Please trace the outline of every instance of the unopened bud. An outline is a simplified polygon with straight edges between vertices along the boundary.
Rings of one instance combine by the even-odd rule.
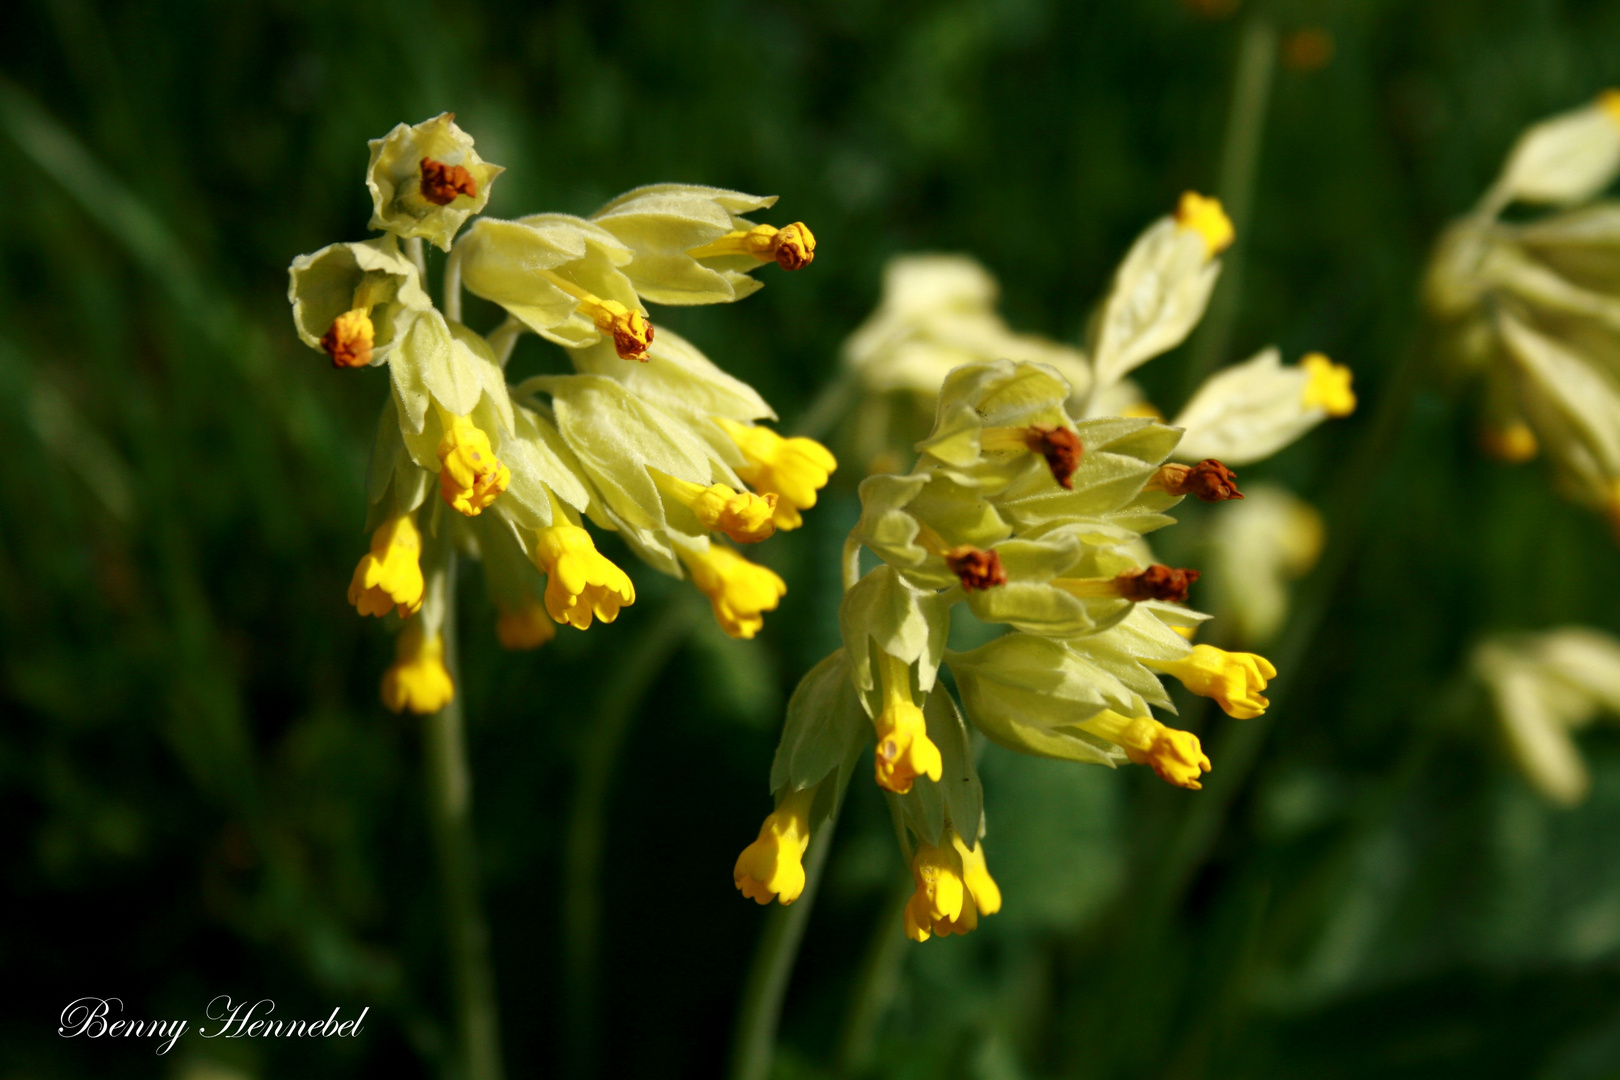
[[[1061,487],[1072,490],[1072,475],[1076,469],[1083,454],[1083,447],[1077,434],[1067,428],[1044,425],[1036,425],[1027,429],[1025,440],[1029,449],[1045,458],[1054,478]]]
[[[321,346],[331,358],[335,367],[362,367],[370,364],[375,336],[374,326],[366,310],[357,308],[340,314],[321,339]]]
[[[477,182],[466,168],[460,165],[448,165],[425,156],[420,162],[421,178],[420,188],[422,196],[428,201],[439,206],[447,205],[460,195],[476,198],[478,191]]]
[[[970,591],[987,589],[1007,583],[1007,577],[998,552],[994,550],[984,550],[968,545],[961,545],[947,552],[944,557],[947,566],[958,578],[964,588]]]
[[[1200,578],[1200,572],[1194,569],[1174,568],[1161,564],[1154,564],[1142,570],[1118,574],[1114,580],[1120,596],[1133,602],[1152,600],[1183,602],[1187,601],[1189,586]]]
[[[1244,498],[1237,487],[1235,474],[1220,461],[1210,458],[1191,466],[1171,463],[1162,466],[1146,486],[1147,490],[1161,491],[1178,496],[1193,495],[1202,501],[1211,502]]]

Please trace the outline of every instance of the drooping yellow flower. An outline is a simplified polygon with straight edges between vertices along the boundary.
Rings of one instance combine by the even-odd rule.
[[[1181,197],[1174,215],[1177,225],[1195,232],[1205,241],[1206,257],[1212,258],[1229,247],[1235,238],[1235,230],[1222,205],[1218,199],[1204,196],[1192,191],[1186,191]]]
[[[939,748],[927,737],[924,713],[911,699],[910,664],[885,652],[879,660],[884,705],[874,722],[876,729],[875,774],[878,785],[899,795],[909,792],[916,778],[923,775],[938,782],[942,774],[942,758]]]
[[[614,622],[622,606],[633,604],[635,599],[634,585],[621,569],[597,551],[588,531],[568,523],[559,510],[554,510],[554,525],[538,530],[534,558],[536,565],[548,578],[545,594],[546,608],[554,622],[570,624],[581,630],[590,628],[593,616],[605,623]]]
[[[716,620],[724,631],[733,638],[751,639],[763,626],[763,611],[775,610],[787,587],[778,575],[766,568],[750,562],[729,547],[711,542],[705,552],[692,552],[680,548],[679,554],[691,574],[694,585],[709,598]]]
[[[718,483],[707,486],[669,476],[655,470],[652,474],[661,490],[680,504],[691,510],[705,530],[721,532],[736,543],[756,543],[769,538],[775,532],[774,515],[779,500],[775,494],[759,495],[752,492],[738,492],[726,484]]]
[[[1352,374],[1348,367],[1335,364],[1326,356],[1320,353],[1311,353],[1302,358],[1301,365],[1308,376],[1301,401],[1306,408],[1321,407],[1329,416],[1340,417],[1350,415],[1356,407],[1357,399],[1351,388]]]
[[[529,603],[517,609],[503,609],[499,612],[496,628],[498,640],[504,648],[516,651],[539,648],[552,640],[556,634],[555,626],[544,606],[538,603]]]
[[[1198,777],[1211,770],[1211,763],[1202,751],[1198,738],[1192,733],[1167,727],[1151,717],[1129,717],[1106,710],[1075,726],[1082,730],[1109,740],[1122,747],[1131,762],[1151,765],[1162,781],[1196,791],[1202,787]]]
[[[971,851],[953,829],[946,829],[950,844],[937,846],[921,843],[913,857],[912,870],[916,890],[904,909],[904,924],[907,935],[919,943],[933,935],[965,934],[976,928],[978,916],[994,914],[1001,905],[1000,889],[988,873],[982,842]]]
[[[396,713],[406,710],[419,714],[430,714],[442,709],[453,700],[455,691],[451,677],[444,663],[444,644],[441,635],[425,636],[419,619],[408,622],[396,642],[396,661],[385,673],[381,686],[381,698],[386,707]]]
[[[783,906],[793,903],[801,893],[806,881],[802,861],[810,838],[809,815],[815,792],[813,787],[789,793],[773,813],[765,818],[756,840],[747,846],[739,856],[734,867],[734,882],[744,895],[764,906],[776,897]]]
[[[1177,678],[1193,693],[1215,699],[1226,713],[1234,718],[1247,719],[1261,715],[1270,703],[1260,692],[1276,674],[1274,666],[1262,656],[1250,653],[1227,652],[1210,645],[1195,645],[1188,657],[1173,661],[1145,660],[1148,666]]]
[[[562,274],[549,270],[539,270],[540,277],[577,300],[579,311],[592,320],[599,332],[612,338],[615,344],[615,351],[620,358],[647,362],[646,354],[655,336],[654,327],[643,312],[629,308],[619,301],[599,297]]]
[[[810,229],[800,221],[779,229],[767,224],[757,225],[750,229],[733,231],[705,245],[687,250],[686,254],[697,259],[725,256],[748,255],[762,262],[775,260],[784,270],[797,270],[809,265],[814,259],[816,240]]]
[[[446,504],[467,516],[477,516],[507,489],[511,478],[510,470],[496,457],[488,436],[468,416],[454,416],[440,409],[445,431],[436,451],[441,464],[441,496]]]
[[[381,616],[396,608],[402,617],[415,614],[422,605],[425,585],[420,567],[421,539],[411,513],[406,513],[389,520],[374,531],[369,552],[361,558],[354,572],[348,592],[348,600],[363,615]]]
[[[758,492],[777,495],[774,517],[775,527],[786,531],[800,527],[803,521],[800,511],[812,508],[816,504],[818,491],[826,485],[837,466],[835,456],[817,441],[803,437],[784,438],[767,427],[745,424],[717,416],[714,421],[721,426],[741,450],[749,463],[737,473]]]

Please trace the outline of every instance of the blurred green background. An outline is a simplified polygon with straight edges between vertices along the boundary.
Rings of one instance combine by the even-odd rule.
[[[875,305],[883,260],[910,250],[971,251],[1001,278],[1012,325],[1072,341],[1131,238],[1187,188],[1215,188],[1237,47],[1247,19],[1266,17],[1285,35],[1259,168],[1229,360],[1276,341],[1289,356],[1317,348],[1354,368],[1364,409],[1244,476],[1284,480],[1353,542],[1307,586],[1322,617],[1296,624],[1274,709],[1245,750],[1222,744],[1242,722],[1205,722],[1211,756],[1245,782],[1197,794],[1163,787],[1145,770],[1109,771],[985,753],[988,856],[1007,903],[971,937],[902,943],[892,905],[907,879],[877,792],[856,782],[786,1005],[780,1077],[1620,1077],[1620,739],[1602,729],[1583,737],[1595,791],[1579,809],[1551,809],[1510,769],[1482,700],[1456,672],[1479,634],[1577,621],[1619,630],[1620,561],[1603,522],[1556,499],[1541,467],[1486,464],[1474,450],[1471,406],[1426,373],[1416,287],[1432,237],[1482,191],[1520,128],[1620,80],[1620,7],[1597,0],[1331,0],[1241,4],[1032,0],[563,3],[17,0],[0,35],[0,432],[0,808],[8,1009],[0,1013],[0,1077],[438,1076],[449,1033],[444,950],[422,792],[417,721],[385,713],[375,691],[392,644],[344,603],[348,575],[364,547],[362,479],[385,374],[335,371],[292,336],[284,268],[295,254],[366,234],[365,139],[449,109],[505,173],[490,212],[586,212],[630,186],[671,179],[780,194],[775,221],[807,220],[821,241],[816,263],[736,307],[653,312],[767,396],[789,426],[836,371],[838,343]],[[786,693],[835,642],[837,558],[863,462],[849,462],[806,528],[763,549],[791,590],[756,642],[725,640],[688,591],[631,564],[641,599],[617,622],[518,656],[500,651],[475,573],[464,590],[464,671],[479,836],[509,1075],[719,1076],[762,912],[732,889],[729,868],[769,807],[766,774]],[[58,1012],[80,995],[121,996],[131,1017],[196,1019],[216,994],[275,999],[279,1017],[372,1009],[363,1038],[295,1043],[182,1041],[175,1051],[56,1037]],[[1186,386],[1187,349],[1146,369],[1155,398],[1172,407]],[[555,349],[528,337],[513,360],[520,372],[558,363]],[[1328,35],[1328,63],[1286,45],[1306,28]],[[601,852],[601,888],[576,879],[581,850]],[[601,947],[580,952],[579,912],[598,917]],[[1385,437],[1373,424],[1386,388],[1400,393]],[[601,803],[599,846],[579,813]]]

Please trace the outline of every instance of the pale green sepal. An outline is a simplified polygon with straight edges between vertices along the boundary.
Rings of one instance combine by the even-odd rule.
[[[476,540],[487,593],[498,609],[513,611],[542,602],[546,582],[531,558],[533,526],[516,520],[511,516],[510,489],[484,513],[465,520],[470,533]]]
[[[1047,536],[1036,539],[1017,538],[999,542],[994,548],[1010,581],[1025,582],[1046,582],[1063,575],[1075,567],[1082,555],[1081,544],[1071,533],[1055,532]]]
[[[1142,664],[1143,660],[1174,661],[1190,655],[1193,647],[1145,604],[1134,605],[1125,618],[1105,632],[1070,642],[1070,647],[1102,668],[1149,704],[1174,713],[1175,708],[1158,675]]]
[[[950,606],[960,595],[955,589],[940,594],[920,589],[908,582],[895,568],[885,565],[866,574],[845,596],[839,610],[840,631],[852,664],[852,678],[858,690],[871,691],[876,685],[870,648],[874,647],[917,666],[918,689],[925,694],[932,689],[948,635]]]
[[[1035,474],[1008,487],[996,500],[1003,513],[1025,531],[1050,522],[1096,518],[1115,513],[1141,498],[1143,487],[1176,446],[1181,432],[1146,418],[1109,418],[1082,422],[1074,426],[1084,449],[1067,490],[1051,482],[1049,474]],[[1175,504],[1172,496],[1155,510]]]
[[[298,337],[310,348],[322,350],[321,339],[339,316],[354,308],[357,291],[369,276],[372,286],[368,299],[375,304],[371,311],[374,335],[371,365],[386,363],[398,338],[409,328],[417,315],[432,308],[431,299],[422,288],[414,264],[400,253],[396,240],[391,236],[363,242],[337,243],[294,259],[290,266],[288,296]]]
[[[752,226],[739,215],[774,205],[775,196],[760,197],[717,188],[680,184],[657,184],[636,189],[613,200],[590,218],[635,252],[635,258],[623,268],[643,298],[659,304],[686,305],[732,302],[750,294],[762,286],[742,269],[727,266],[732,260],[700,262],[686,253],[728,234]]]
[[[659,327],[643,361],[619,358],[610,338],[569,353],[577,372],[611,377],[642,398],[656,402],[666,408],[705,421],[714,416],[745,422],[776,418],[776,414],[752,387],[723,371],[688,341],[666,328]],[[717,436],[729,443],[722,432],[716,429]]]
[[[553,524],[553,512],[548,489],[569,506],[582,511],[590,504],[590,491],[580,478],[581,466],[551,422],[536,412],[520,406],[516,411],[513,437],[500,441],[496,454],[511,471],[511,480],[507,490],[498,501],[517,524],[526,529],[536,529]]]
[[[476,408],[482,389],[481,381],[466,363],[458,364],[458,353],[448,323],[437,310],[430,310],[415,318],[390,358],[392,388],[400,408],[403,430],[409,443],[414,435],[421,435],[430,424],[432,400],[440,393],[450,395],[462,409],[452,409],[458,415],[466,415]],[[418,455],[418,462],[429,468],[428,462]],[[463,349],[462,356],[471,354]],[[450,407],[444,400],[440,404]]]
[[[934,427],[929,437],[916,445],[916,450],[960,469],[978,464],[981,458],[994,464],[1016,460],[1020,465],[1029,457],[1027,451],[999,451],[983,455],[979,444],[981,430],[992,427],[1071,426],[1063,404],[1069,396],[1070,386],[1055,370],[1043,364],[1002,360],[964,365],[950,372],[941,386]]]
[[[928,556],[927,551],[915,542],[919,527],[918,520],[904,509],[928,482],[928,473],[917,473],[907,476],[876,474],[863,480],[859,488],[863,512],[855,532],[864,544],[885,561],[900,567],[913,568],[919,566]]]
[[[1056,637],[1074,637],[1097,632],[1124,618],[1130,603],[1116,598],[1090,598],[1082,600],[1047,584],[1010,581],[1003,586],[968,592],[966,600],[974,616],[986,623],[1004,623],[1026,632]]]
[[[469,216],[482,212],[489,199],[491,185],[504,168],[483,161],[473,148],[474,140],[453,122],[454,113],[446,113],[413,126],[400,123],[385,137],[368,141],[371,152],[366,181],[373,200],[373,214],[368,227],[387,231],[401,237],[420,237],[448,252],[456,232]],[[429,157],[446,165],[466,167],[477,187],[476,196],[459,195],[441,207],[421,195],[421,160]]]
[[[1096,341],[1091,350],[1096,392],[1104,390],[1142,363],[1173,348],[1184,339],[1203,314],[1220,271],[1220,261],[1210,259],[1203,238],[1194,230],[1182,227],[1171,217],[1156,220],[1138,239],[1117,270],[1113,285],[1096,324]]]
[[[390,518],[416,509],[425,501],[434,476],[414,462],[402,438],[395,399],[390,395],[386,400],[379,419],[377,433],[367,473],[367,495],[368,505],[365,532],[370,533]]]
[[[928,738],[941,750],[942,778],[937,782],[925,777],[917,777],[910,790],[904,794],[887,793],[892,807],[907,829],[924,843],[937,846],[942,843],[944,829],[950,825],[967,843],[975,843],[983,815],[983,793],[966,727],[958,710],[947,692],[942,688],[928,697],[923,706]]]
[[[914,448],[918,453],[924,453],[945,464],[965,468],[975,464],[980,458],[980,434],[984,425],[974,407],[965,403],[957,403],[947,408],[942,402],[939,408],[933,430],[927,438],[917,443]]]
[[[515,430],[514,412],[504,371],[485,338],[459,323],[447,320],[455,344],[456,362],[472,373],[481,392],[486,395],[501,421],[503,432],[510,434]],[[457,382],[462,381],[459,372]],[[451,408],[448,402],[440,402]],[[476,394],[473,399],[476,405]]]
[[[1515,143],[1493,190],[1494,201],[1502,205],[1512,200],[1559,205],[1577,203],[1593,197],[1611,184],[1620,170],[1620,123],[1605,103],[1595,103],[1551,117],[1528,128]]]
[[[784,728],[773,759],[770,777],[770,788],[775,794],[812,787],[836,771],[840,790],[849,771],[848,766],[873,739],[873,728],[862,709],[851,681],[847,654],[840,648],[820,662],[802,678],[788,703]]]
[[[1003,519],[994,506],[972,487],[962,485],[941,471],[936,471],[908,507],[909,512],[936,532],[951,546],[963,544],[987,548],[1011,535],[1013,530]]]
[[[1531,377],[1526,384],[1535,392],[1526,396],[1525,405],[1535,413],[1538,433],[1549,443],[1554,456],[1585,490],[1581,494],[1596,505],[1603,506],[1612,495],[1605,483],[1620,475],[1620,389],[1611,378],[1563,345],[1530,328],[1528,324],[1505,312],[1497,316],[1503,341],[1522,370]]]
[[[1241,465],[1261,460],[1282,449],[1325,420],[1328,414],[1319,406],[1306,406],[1304,394],[1309,378],[1301,365],[1283,366],[1277,348],[1266,348],[1247,361],[1227,367],[1205,381],[1173,423],[1186,430],[1176,456],[1188,462],[1214,457],[1229,465]]]

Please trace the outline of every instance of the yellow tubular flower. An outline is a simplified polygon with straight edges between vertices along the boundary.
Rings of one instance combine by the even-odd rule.
[[[1277,671],[1270,662],[1256,654],[1227,652],[1210,645],[1195,645],[1189,657],[1174,661],[1144,660],[1147,666],[1177,678],[1193,693],[1215,699],[1226,713],[1234,718],[1247,719],[1261,715],[1270,704],[1260,693]]]
[[[406,624],[397,641],[395,662],[384,675],[381,686],[381,698],[386,707],[396,713],[406,710],[419,714],[430,714],[438,711],[454,700],[454,684],[444,663],[444,645],[441,635],[425,638],[419,619]]]
[[[814,260],[816,241],[808,227],[801,222],[796,222],[781,229],[765,224],[755,226],[749,230],[733,231],[708,244],[688,250],[686,254],[695,259],[746,254],[762,262],[775,260],[784,270],[796,270],[808,265]]]
[[[709,598],[716,620],[724,631],[733,638],[751,639],[763,626],[762,612],[775,609],[787,588],[781,578],[767,568],[751,563],[729,547],[712,542],[704,552],[678,551],[691,574],[694,585]]]
[[[745,424],[716,416],[715,421],[738,446],[749,463],[737,473],[758,492],[777,495],[774,517],[775,527],[784,531],[801,527],[803,520],[800,512],[816,505],[818,491],[826,485],[837,466],[835,456],[817,441],[803,437],[784,438],[769,428]]]
[[[1106,710],[1075,726],[1082,730],[1109,740],[1121,746],[1132,763],[1151,765],[1161,780],[1174,785],[1196,790],[1201,789],[1200,774],[1211,770],[1211,763],[1203,753],[1198,738],[1189,732],[1169,728],[1151,717],[1128,717]]]
[[[596,550],[588,532],[579,526],[569,524],[559,508],[554,507],[554,524],[538,530],[534,558],[535,564],[548,577],[544,605],[556,623],[567,623],[581,630],[589,629],[593,616],[605,623],[614,622],[621,607],[633,604],[635,599],[634,585],[622,570]]]
[[[410,513],[390,519],[373,532],[369,552],[361,558],[354,572],[348,592],[348,600],[363,615],[381,616],[396,608],[402,617],[415,614],[422,605],[425,585],[420,566],[421,538]]]
[[[331,358],[334,367],[359,367],[370,365],[375,337],[375,330],[368,310],[354,309],[339,315],[321,339],[321,345]]]
[[[669,476],[654,470],[652,474],[660,489],[679,503],[692,511],[706,530],[721,532],[736,543],[756,543],[769,538],[775,532],[774,515],[779,500],[775,494],[757,495],[751,492],[738,492],[724,484],[703,485]]]
[[[646,353],[654,338],[654,328],[645,315],[638,311],[632,311],[618,301],[604,300],[559,274],[549,270],[539,270],[539,276],[579,301],[579,310],[593,321],[598,331],[613,338],[616,351],[620,358],[647,361]]]
[[[506,490],[511,478],[510,470],[496,457],[488,437],[469,417],[453,415],[439,407],[439,414],[445,430],[437,449],[437,455],[441,463],[441,496],[446,504],[467,516],[477,516]]]
[[[1603,91],[1599,97],[1599,105],[1617,125],[1620,125],[1620,90],[1611,88]]]
[[[1506,463],[1515,464],[1532,460],[1539,451],[1539,444],[1533,432],[1525,422],[1516,420],[1500,428],[1485,428],[1480,435],[1481,448],[1489,456]]]
[[[1356,407],[1357,399],[1351,388],[1352,374],[1348,367],[1335,364],[1322,353],[1310,353],[1303,358],[1301,364],[1308,377],[1301,401],[1306,409],[1320,407],[1331,417],[1342,417],[1351,414]]]
[[[918,942],[926,941],[941,923],[950,928],[963,915],[964,907],[971,912],[973,907],[967,896],[961,860],[954,847],[919,844],[912,861],[912,873],[916,890],[905,907],[904,924],[907,936]]]
[[[805,872],[801,863],[810,838],[809,814],[816,789],[812,787],[789,793],[774,812],[766,817],[756,840],[747,846],[739,856],[734,867],[734,883],[744,895],[763,906],[775,898],[784,906],[793,903],[801,894],[805,884]]]
[[[1235,230],[1218,199],[1206,197],[1188,190],[1181,197],[1174,216],[1179,227],[1197,232],[1204,241],[1207,258],[1212,258],[1229,247],[1235,238]]]
[[[555,627],[546,610],[540,603],[529,603],[516,610],[503,610],[499,612],[496,629],[499,642],[504,648],[515,651],[535,649],[546,644],[555,637]]]
[[[923,775],[937,782],[942,774],[942,757],[938,747],[928,738],[924,715],[911,699],[910,664],[885,652],[879,659],[884,705],[875,722],[877,741],[875,756],[876,781],[880,787],[898,794],[909,793],[916,777]]]

